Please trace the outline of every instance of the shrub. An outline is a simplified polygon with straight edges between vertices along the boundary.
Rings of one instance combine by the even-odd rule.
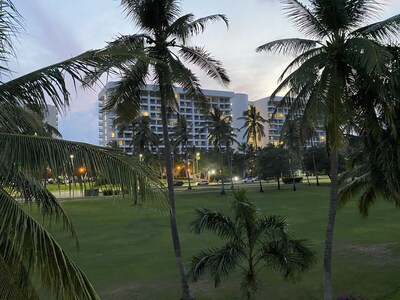
[[[282,177],[282,182],[285,184],[292,184],[293,182],[293,178],[291,177],[284,177],[283,179]],[[294,178],[295,182],[296,183],[302,183],[303,179],[303,177],[296,177]]]

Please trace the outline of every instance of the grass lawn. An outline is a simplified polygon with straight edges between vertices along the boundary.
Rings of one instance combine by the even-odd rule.
[[[174,259],[170,235],[168,215],[162,213],[128,207],[121,199],[100,197],[99,199],[69,200],[62,201],[63,206],[69,214],[75,225],[80,239],[80,251],[75,250],[74,243],[58,226],[52,224],[51,231],[57,240],[89,278],[103,299],[180,299],[179,279]],[[366,220],[361,219],[356,211],[355,202],[338,212],[335,234],[334,259],[333,266],[334,289],[336,294],[361,295],[369,299],[400,299],[400,211],[389,204],[381,202],[377,203]],[[287,185],[284,190],[278,191],[272,184],[265,188],[265,193],[258,193],[256,185],[249,187],[248,196],[258,204],[264,214],[280,214],[286,217],[296,237],[310,239],[318,255],[318,262],[315,268],[302,276],[300,280],[294,283],[283,281],[273,270],[262,273],[263,290],[260,299],[322,299],[322,256],[328,204],[328,186],[317,186],[298,185],[298,192],[291,191]],[[189,232],[189,224],[193,218],[196,206],[227,211],[231,195],[222,196],[216,191],[202,191],[198,189],[190,191],[178,191],[177,196],[177,214],[184,258],[188,261],[190,257],[202,248],[209,247],[220,243],[213,235],[205,235],[197,236]],[[229,278],[224,278],[220,287],[215,289],[211,278],[206,276],[199,282],[191,284],[196,299],[240,299],[239,286],[239,277],[236,275]]]

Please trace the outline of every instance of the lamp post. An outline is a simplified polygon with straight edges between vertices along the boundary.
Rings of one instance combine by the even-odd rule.
[[[81,176],[81,179],[83,183],[84,187],[83,195],[86,196],[85,193],[86,195],[86,185],[85,178],[86,168],[83,166],[78,169],[80,170],[78,170]],[[82,195],[82,190],[81,193]]]
[[[200,156],[200,152],[197,152],[196,155],[196,166],[197,164],[196,169],[197,173],[201,173],[199,171],[199,164]],[[200,174],[199,177],[200,179]]]
[[[139,154],[139,161],[143,161],[143,154]]]
[[[70,157],[72,165],[72,196],[74,199],[74,190],[75,186],[74,181],[74,168],[75,170],[74,165],[74,155],[71,154]]]

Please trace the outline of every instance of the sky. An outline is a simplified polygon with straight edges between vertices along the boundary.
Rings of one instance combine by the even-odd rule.
[[[232,82],[228,87],[220,86],[199,72],[198,74],[203,88],[210,89],[224,90],[248,94],[249,100],[253,101],[270,95],[277,85],[279,76],[290,61],[290,57],[274,54],[256,53],[255,48],[263,44],[278,39],[302,36],[286,17],[279,0],[182,0],[182,13],[192,13],[197,17],[215,14],[225,14],[229,20],[229,29],[222,22],[209,24],[205,32],[191,40],[191,45],[204,46],[217,59],[221,61],[226,69]],[[118,0],[14,0],[15,5],[24,19],[25,29],[20,35],[15,45],[17,60],[9,65],[16,77],[43,67],[80,54],[88,50],[102,48],[109,41],[122,34],[131,34],[139,32],[132,22],[126,18]],[[101,89],[100,85],[92,90],[83,90],[79,85],[76,91],[71,86],[72,102],[68,111],[59,117],[59,127],[64,139],[94,144],[98,144],[98,119],[97,96]],[[383,12],[376,21],[387,18],[400,12],[400,0],[385,0]]]

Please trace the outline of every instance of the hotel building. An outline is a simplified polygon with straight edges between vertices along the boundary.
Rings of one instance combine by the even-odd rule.
[[[214,147],[207,141],[208,131],[206,128],[205,130],[207,118],[186,94],[183,89],[179,87],[175,87],[175,93],[178,104],[179,113],[187,120],[191,133],[191,137],[188,142],[188,147],[194,147],[201,151],[209,150]],[[107,101],[109,94],[109,90],[115,83],[109,82],[98,95],[99,121],[99,145],[106,146],[112,141],[117,141],[119,147],[129,154],[133,154],[133,148],[131,144],[133,133],[131,130],[120,132],[112,125],[116,115],[112,111],[102,112],[102,109]],[[243,126],[244,120],[237,120],[236,116],[241,116],[244,110],[246,110],[248,105],[248,95],[225,91],[211,90],[203,89],[204,96],[205,95],[210,107],[218,107],[224,114],[233,116],[232,127],[239,128]],[[141,114],[150,117],[151,121],[150,128],[155,133],[162,139],[161,102],[157,91],[157,87],[153,85],[147,85],[141,92],[140,106]],[[177,121],[177,113],[172,113],[168,126],[171,130]],[[238,134],[237,138],[239,142],[244,142],[242,134]],[[151,151],[155,152],[156,148],[152,147]]]

